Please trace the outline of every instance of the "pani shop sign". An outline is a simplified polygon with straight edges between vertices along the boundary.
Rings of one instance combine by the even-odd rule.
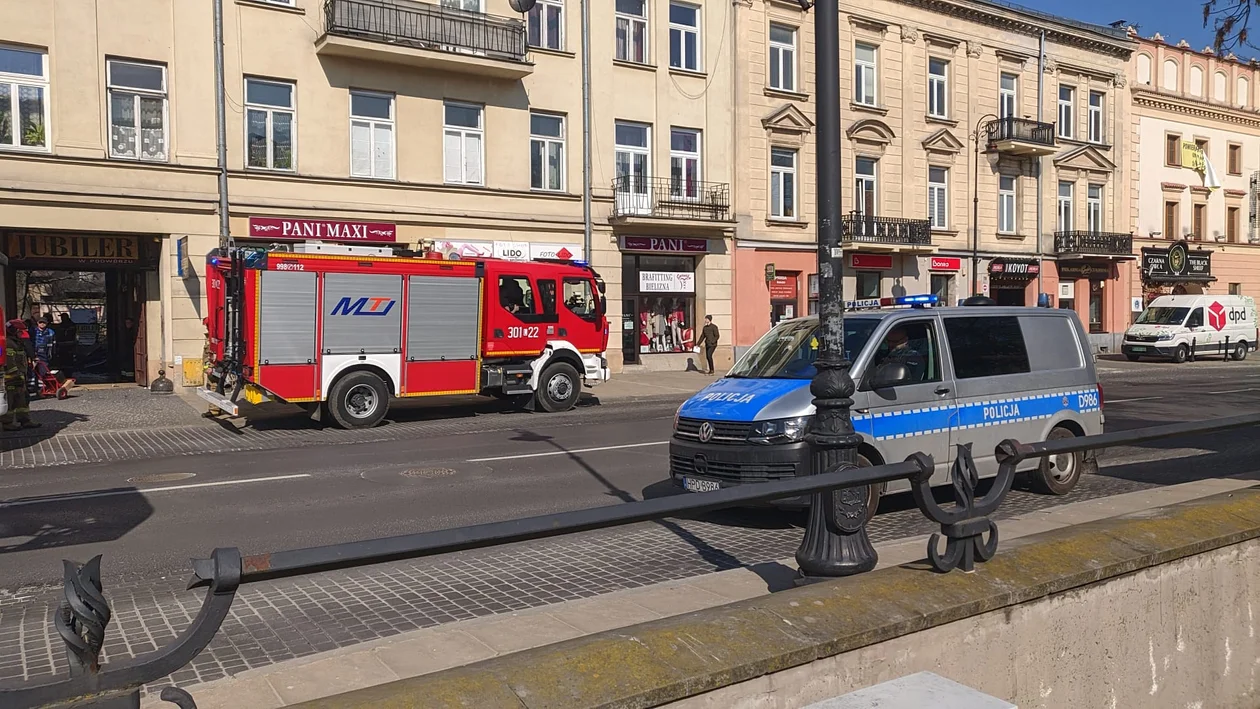
[[[394,243],[397,239],[396,225],[390,223],[261,217],[249,217],[249,237],[253,238],[273,240],[317,240],[352,243]]]

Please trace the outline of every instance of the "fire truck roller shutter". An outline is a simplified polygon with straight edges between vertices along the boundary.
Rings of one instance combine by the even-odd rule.
[[[376,370],[392,393],[398,393],[401,381],[402,275],[328,273],[323,276],[324,284],[323,291],[322,390],[330,396],[333,388],[344,372],[361,369]]]
[[[317,278],[316,273],[302,272],[259,271],[259,367],[254,376],[254,381],[280,398],[302,400],[316,397],[318,362],[316,347],[316,311],[312,305],[316,302]]]
[[[408,282],[408,305],[406,345],[403,367],[403,396],[420,396],[477,393],[479,378],[479,307],[481,295],[481,280],[473,277],[410,276]]]

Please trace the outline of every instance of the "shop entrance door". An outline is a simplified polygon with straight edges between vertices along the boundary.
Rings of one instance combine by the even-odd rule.
[[[1090,281],[1089,314],[1089,333],[1100,333],[1104,332],[1103,319],[1103,281]]]
[[[789,300],[776,300],[772,302],[772,313],[771,326],[776,325],[783,320],[792,319],[799,316],[796,310],[796,302]]]
[[[995,287],[993,290],[995,303],[1000,306],[1025,306],[1025,291],[1023,287]]]

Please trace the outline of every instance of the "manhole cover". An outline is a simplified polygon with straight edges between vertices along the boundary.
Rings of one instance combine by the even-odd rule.
[[[422,468],[414,468],[403,471],[401,475],[405,477],[429,479],[454,475],[456,471],[450,468],[432,467],[426,467]]]
[[[165,473],[142,475],[133,477],[128,479],[129,483],[139,484],[144,483],[165,483],[189,479],[195,477],[197,473],[182,472],[184,473]]]

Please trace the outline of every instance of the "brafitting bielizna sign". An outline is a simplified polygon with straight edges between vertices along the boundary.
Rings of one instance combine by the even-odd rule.
[[[695,293],[695,274],[688,272],[670,272],[640,271],[640,293]]]

